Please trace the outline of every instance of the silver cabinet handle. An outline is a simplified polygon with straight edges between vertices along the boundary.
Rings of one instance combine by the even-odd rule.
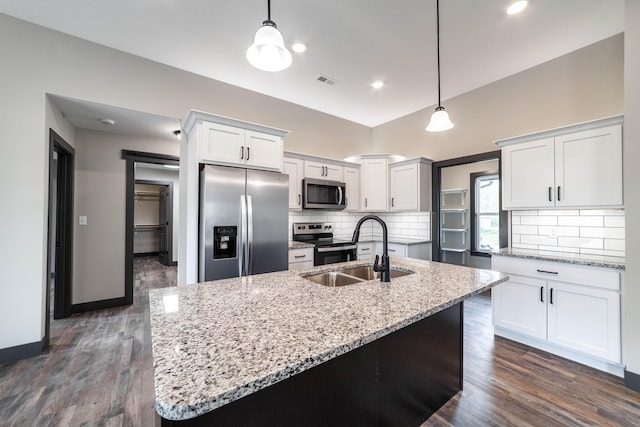
[[[363,251],[368,251],[372,248],[360,248],[360,251],[365,252]]]
[[[250,147],[247,147],[247,156],[246,160],[248,161],[250,157]]]
[[[393,208],[394,206],[394,199],[392,196],[391,205]]]
[[[552,187],[548,187],[548,199],[551,203],[552,199]]]
[[[298,205],[301,205],[301,194],[298,194]]]
[[[367,198],[365,198],[365,209],[367,206]]]
[[[294,257],[297,259],[302,258],[306,258],[306,255],[295,255]]]
[[[557,200],[560,201],[561,199],[561,188],[559,185],[557,188]]]
[[[241,160],[244,160],[244,146],[241,146],[241,151],[240,149],[241,156]]]
[[[388,249],[388,252],[396,252],[396,250],[394,249]]]

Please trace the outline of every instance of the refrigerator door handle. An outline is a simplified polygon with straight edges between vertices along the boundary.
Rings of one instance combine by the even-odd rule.
[[[246,275],[245,263],[246,257],[247,228],[246,226],[247,210],[247,206],[244,195],[241,195],[240,198],[241,208],[240,229],[241,233],[240,244],[240,249],[238,259],[239,276],[241,277]]]
[[[252,196],[248,194],[247,199],[247,209],[248,213],[247,220],[247,227],[248,231],[247,240],[247,259],[245,263],[246,265],[246,275],[252,274],[253,268],[253,211]]]

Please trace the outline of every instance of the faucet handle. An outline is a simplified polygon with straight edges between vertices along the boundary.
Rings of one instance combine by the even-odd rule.
[[[379,255],[376,254],[374,263],[373,268],[373,269],[375,272],[379,272],[380,271],[379,264]]]

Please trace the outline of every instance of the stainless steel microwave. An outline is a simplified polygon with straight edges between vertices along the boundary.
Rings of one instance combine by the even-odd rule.
[[[308,178],[303,179],[303,209],[313,209],[340,210],[346,208],[346,184],[343,182]]]

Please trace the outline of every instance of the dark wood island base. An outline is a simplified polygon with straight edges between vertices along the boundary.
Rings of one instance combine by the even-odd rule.
[[[162,419],[162,426],[394,426],[417,426],[426,420],[462,388],[463,326],[463,311],[461,302],[444,310],[321,364],[193,419],[177,421]]]

